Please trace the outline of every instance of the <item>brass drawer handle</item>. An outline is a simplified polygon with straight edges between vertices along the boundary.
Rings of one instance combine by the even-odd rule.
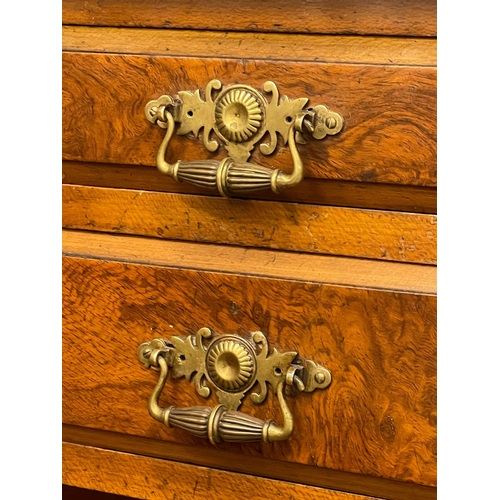
[[[323,105],[305,109],[308,98],[290,100],[286,95],[280,100],[276,83],[269,81],[263,85],[264,92],[273,94],[269,102],[263,94],[250,86],[238,84],[228,86],[213,99],[213,92],[222,89],[222,82],[213,79],[207,86],[204,101],[199,92],[181,91],[176,99],[166,95],[147,103],[145,110],[146,119],[167,130],[157,154],[156,161],[159,171],[179,181],[189,182],[198,186],[219,191],[222,196],[233,196],[248,192],[269,188],[278,193],[301,182],[303,178],[303,164],[296,146],[296,142],[304,144],[307,136],[319,139],[339,133],[343,125],[343,119],[340,114],[330,111]],[[168,163],[165,159],[165,154],[175,128],[175,123],[180,123],[176,134],[183,135],[193,132],[196,136],[203,127],[203,143],[210,152],[218,150],[219,142],[209,139],[212,129],[224,144],[229,156],[221,161],[209,160]],[[270,135],[270,142],[260,144],[260,151],[268,156],[277,148],[277,134],[282,135],[285,144],[289,144],[294,169],[289,173],[247,162],[256,143],[264,136],[267,131]]]
[[[155,339],[140,345],[138,349],[138,359],[147,368],[152,368],[160,371],[159,379],[148,401],[148,411],[153,418],[169,427],[182,429],[198,437],[208,438],[213,445],[221,442],[278,441],[287,439],[293,432],[294,420],[285,400],[285,393],[293,395],[299,392],[310,392],[328,387],[331,381],[331,372],[310,360],[298,360],[296,351],[281,353],[275,348],[270,355],[267,339],[262,332],[254,332],[250,340],[234,335],[224,335],[213,338],[210,328],[201,328],[197,333],[186,338],[173,337],[169,340]],[[196,372],[193,379],[197,392],[204,397],[208,397],[212,391],[206,382],[215,387],[220,404],[214,408],[203,406],[183,408],[159,407],[159,399],[170,371],[173,378],[186,377],[189,381]],[[260,405],[267,396],[268,384],[277,395],[284,422],[282,426],[270,420],[265,421],[244,413],[237,411],[243,397],[258,381],[261,393],[251,393],[250,400]]]

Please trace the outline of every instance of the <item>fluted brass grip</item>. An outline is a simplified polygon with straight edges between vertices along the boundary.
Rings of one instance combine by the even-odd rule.
[[[222,83],[218,80],[212,80],[207,84],[204,100],[199,92],[181,91],[176,98],[164,95],[147,103],[145,109],[146,120],[167,130],[156,157],[156,164],[160,172],[169,176],[180,182],[188,182],[200,187],[216,190],[224,197],[236,196],[249,192],[270,188],[276,193],[299,184],[304,176],[303,165],[295,142],[306,144],[306,138],[320,139],[339,133],[343,126],[343,117],[321,105],[305,109],[308,98],[290,99],[286,96],[280,99],[276,83],[269,81],[263,84],[263,93],[247,85],[233,84],[222,90]],[[203,128],[203,143],[210,152],[216,152],[220,143],[211,139],[212,129],[230,155],[222,161],[207,160],[167,163],[166,152],[176,124],[180,124],[176,133],[180,135],[192,133],[196,136]],[[293,166],[290,174],[278,169],[268,168],[248,162],[252,150],[258,142],[265,137],[269,133],[269,142],[260,144],[260,151],[266,155],[272,154],[278,146],[278,133],[284,143],[289,145]],[[213,93],[221,89],[214,100]],[[265,94],[271,94],[270,100]]]
[[[272,183],[273,171],[255,164],[249,163],[237,163],[229,157],[220,162],[208,160],[193,162],[184,162],[180,161],[175,164],[173,171],[173,178],[178,181],[183,182],[188,182],[197,186],[213,190],[218,190],[220,194],[227,197],[231,196],[264,189],[272,189]]]
[[[156,362],[160,370],[159,380],[148,402],[148,411],[153,418],[169,427],[181,429],[201,438],[208,438],[212,444],[217,444],[222,441],[238,443],[256,441],[273,442],[287,439],[293,432],[293,417],[287,405],[283,394],[284,386],[282,381],[278,387],[278,398],[284,419],[284,425],[280,426],[271,420],[264,421],[241,412],[227,410],[223,404],[219,405],[214,408],[203,406],[180,408],[171,407],[167,408],[160,408],[158,401],[166,382],[168,374],[168,366],[166,360],[160,355],[156,354]]]

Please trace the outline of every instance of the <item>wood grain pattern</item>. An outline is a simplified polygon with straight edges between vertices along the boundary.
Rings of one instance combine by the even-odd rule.
[[[421,213],[437,214],[437,189],[431,188],[390,184],[383,184],[314,179],[304,179],[298,189],[286,190],[278,195],[270,191],[259,191],[247,194],[242,194],[242,198],[318,204],[325,205]],[[160,173],[155,167],[63,161],[62,167],[64,183],[100,187],[109,187],[190,194],[196,194],[218,196],[191,184],[180,183]]]
[[[63,482],[70,485],[87,488],[95,488],[109,493],[122,494],[147,500],[165,499],[200,500],[219,500],[223,498],[247,498],[267,500],[271,498],[289,497],[298,500],[368,500],[372,497],[360,496],[302,485],[233,473],[163,460],[68,443],[63,443]]]
[[[63,424],[62,429],[63,441],[72,443],[158,458],[208,467],[304,484],[352,493],[383,498],[387,500],[436,500],[437,496],[436,488],[360,474],[355,474],[312,466],[280,461],[248,455],[243,455],[213,447],[203,447],[169,442],[167,447],[165,441],[100,430]]]
[[[245,275],[287,279],[292,280],[334,284],[353,287],[436,294],[437,267],[430,266],[316,255],[308,255],[285,252],[217,245],[153,239],[144,237],[113,235],[80,231],[63,230],[62,239],[63,255],[122,261],[179,268],[187,268]]]
[[[217,333],[233,333],[245,336],[259,329],[267,334],[271,346],[296,351],[332,370],[333,383],[328,390],[288,400],[295,418],[296,432],[290,440],[270,445],[255,443],[233,446],[226,443],[219,445],[222,450],[432,486],[436,486],[436,296],[347,288],[330,285],[261,278],[115,262],[65,257],[63,265],[63,423],[201,446],[212,446],[189,435],[160,425],[147,414],[147,400],[157,380],[157,374],[141,368],[136,358],[137,345],[151,338],[191,334],[202,326],[209,326]],[[215,399],[202,400],[184,378],[170,383],[161,404],[183,407],[201,404],[216,405]],[[279,411],[275,398],[269,398],[264,405],[256,406],[245,401],[241,409],[262,419],[277,418]]]
[[[210,80],[219,77],[225,84],[240,82],[260,88],[266,80],[276,80],[282,94],[294,98],[309,96],[311,105],[323,104],[342,114],[346,124],[341,134],[299,146],[307,177],[354,181],[431,186],[436,186],[436,67],[387,66],[356,64],[337,64],[279,61],[272,61],[79,53],[63,53],[63,159],[68,160],[155,166],[155,157],[165,131],[150,124],[144,117],[144,106],[149,100],[166,93],[174,95],[181,90],[203,89]],[[166,155],[168,161],[222,158],[226,156],[222,147],[217,154],[209,153],[195,137],[174,135]],[[291,157],[287,147],[278,147],[277,153],[270,158],[256,151],[252,157],[255,163],[290,171]]]
[[[199,241],[257,247],[379,259],[383,260],[429,264],[436,264],[436,216],[403,213],[341,208],[313,205],[233,199],[140,191],[65,185],[63,189],[63,227],[69,229],[86,229],[106,232],[132,234],[178,240]]]
[[[69,51],[155,55],[251,59],[284,60],[322,62],[379,64],[390,65],[410,65],[433,66],[437,65],[437,40],[432,38],[403,38],[307,35],[298,35],[267,33],[248,33],[244,34],[235,32],[144,29],[108,28],[95,28],[83,26],[62,26],[63,50]]]
[[[174,3],[157,0],[90,0],[83,2],[76,0],[63,0],[63,24],[114,26],[128,26],[249,31],[264,31],[312,33],[372,34],[414,36],[437,36],[437,17],[436,0],[380,0],[376,2],[367,2],[363,0],[279,0],[271,2],[267,0],[255,0],[235,3],[230,0],[214,0],[208,4],[199,0],[178,0]]]

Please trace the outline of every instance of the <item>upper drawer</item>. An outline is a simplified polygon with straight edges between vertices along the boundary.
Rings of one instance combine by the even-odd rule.
[[[144,109],[147,102],[164,94],[175,96],[179,91],[204,89],[210,80],[219,79],[224,84],[241,83],[260,89],[268,79],[277,83],[281,95],[292,99],[307,97],[311,106],[322,104],[344,116],[344,127],[340,134],[298,146],[307,178],[420,186],[436,186],[436,85],[435,42],[431,40],[387,40],[346,37],[342,38],[298,35],[283,40],[284,35],[268,35],[171,32],[167,31],[72,27],[65,29],[63,63],[63,159],[70,160],[152,166],[165,131],[145,120]],[[167,162],[221,159],[227,154],[222,146],[216,153],[207,152],[201,141],[191,135],[174,136],[167,150]],[[291,152],[278,144],[277,152],[268,158],[255,148],[252,157],[254,163],[291,171]]]
[[[174,2],[167,2],[160,0],[88,0],[84,2],[77,0],[63,0],[63,23],[68,24],[107,26],[130,26],[168,28],[210,29],[221,30],[312,33],[403,35],[408,36],[436,36],[437,29],[436,22],[437,15],[436,0],[380,0],[376,2],[368,2],[364,0],[278,0],[271,2],[267,0],[255,0],[243,2],[236,2],[229,0],[214,0],[210,2],[199,0],[178,0]]]

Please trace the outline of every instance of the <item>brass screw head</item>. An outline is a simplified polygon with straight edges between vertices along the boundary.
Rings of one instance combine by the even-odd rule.
[[[337,120],[333,117],[329,117],[326,119],[326,123],[327,127],[331,129],[335,127],[337,123]]]

